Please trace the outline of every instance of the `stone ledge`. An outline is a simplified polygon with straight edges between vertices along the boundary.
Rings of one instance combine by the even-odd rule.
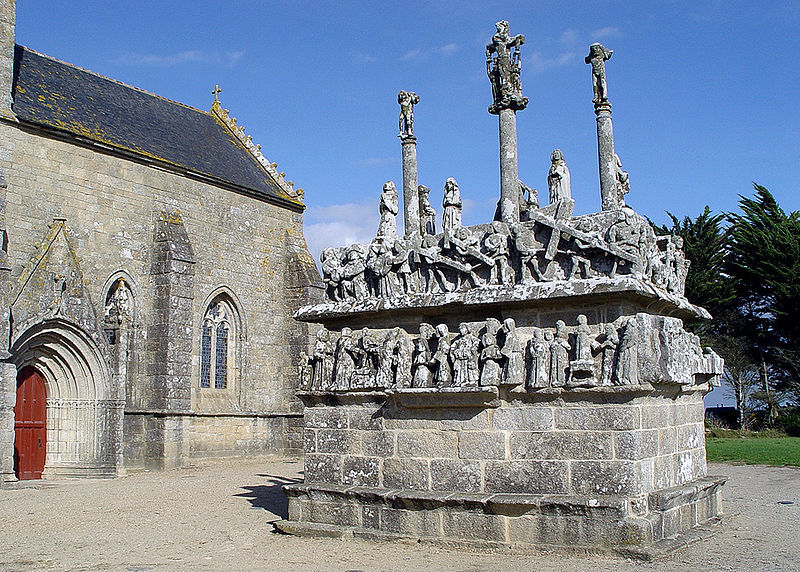
[[[306,407],[310,407],[316,405],[334,406],[345,405],[352,405],[368,403],[383,403],[387,397],[387,392],[379,391],[363,391],[350,390],[346,391],[296,391],[295,395],[302,400]]]
[[[629,276],[612,278],[604,277],[544,282],[524,283],[512,285],[490,285],[459,292],[406,294],[392,298],[368,298],[357,300],[326,302],[301,308],[293,315],[296,319],[309,322],[322,322],[326,320],[362,314],[377,314],[423,307],[455,307],[460,311],[474,307],[484,308],[488,305],[514,305],[538,301],[561,300],[578,297],[626,294],[639,298],[655,313],[690,319],[695,318],[710,319],[710,314],[704,309],[694,305],[684,298],[660,290],[645,281]]]
[[[498,388],[494,386],[487,386],[483,387],[455,387],[433,388],[412,388],[387,391],[388,395],[392,396],[397,406],[411,409],[474,408],[498,408],[500,404]]]
[[[724,485],[727,481],[729,477],[721,476],[705,476],[697,479],[690,483],[656,491],[649,494],[648,503],[650,510],[665,511],[694,502],[701,498],[709,496],[716,493],[718,489]]]

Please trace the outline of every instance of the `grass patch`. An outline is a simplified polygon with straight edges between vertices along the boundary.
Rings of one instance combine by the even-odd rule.
[[[739,462],[747,464],[759,464],[777,466],[800,466],[800,438],[785,436],[781,437],[749,436],[738,436],[732,437],[708,437],[706,441],[707,457],[709,461],[718,462]]]

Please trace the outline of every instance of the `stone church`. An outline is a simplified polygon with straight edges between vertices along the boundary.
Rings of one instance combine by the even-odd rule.
[[[0,363],[0,482],[51,475],[113,475],[135,467],[166,468],[196,457],[298,452],[302,449],[302,405],[294,398],[298,353],[308,344],[309,327],[291,319],[296,309],[314,299],[319,277],[302,235],[303,193],[284,177],[220,105],[216,91],[210,112],[198,110],[98,75],[14,44],[15,1],[0,0]]]

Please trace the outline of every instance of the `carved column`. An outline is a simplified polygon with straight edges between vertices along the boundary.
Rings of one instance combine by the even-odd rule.
[[[403,195],[405,235],[407,237],[421,232],[420,226],[418,181],[417,168],[416,137],[413,135],[400,135],[402,146]]]
[[[516,121],[516,113],[514,109],[506,108],[500,110],[498,115],[499,119],[500,168],[501,190],[500,212],[502,221],[515,226],[520,219],[518,164]]]
[[[596,121],[598,145],[598,156],[601,193],[601,207],[603,211],[614,210],[622,207],[620,200],[621,196],[617,188],[615,154],[610,100],[608,99],[605,72],[605,62],[610,58],[613,51],[607,49],[600,44],[593,44],[590,48],[590,53],[584,60],[592,66],[594,89],[594,111],[596,115]]]

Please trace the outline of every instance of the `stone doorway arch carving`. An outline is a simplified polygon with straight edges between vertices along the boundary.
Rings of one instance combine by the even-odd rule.
[[[12,360],[18,370],[26,366],[33,366],[43,377],[47,393],[47,451],[44,475],[107,476],[118,474],[122,467],[122,423],[124,411],[124,390],[109,368],[108,360],[92,338],[78,326],[64,319],[51,318],[27,327],[12,343]]]

